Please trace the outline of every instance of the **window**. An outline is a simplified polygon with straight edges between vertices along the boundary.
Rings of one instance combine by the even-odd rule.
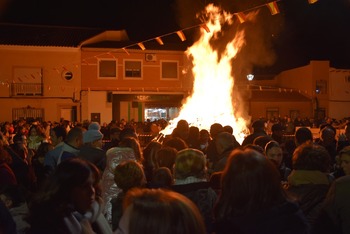
[[[325,80],[316,80],[316,91],[315,89],[316,94],[327,94],[327,81]]]
[[[117,77],[117,61],[114,59],[102,59],[98,61],[98,70],[99,78],[111,78],[116,79]]]
[[[350,83],[350,74],[349,76],[345,76],[345,82]]]
[[[266,118],[269,120],[274,118],[278,118],[279,114],[279,108],[267,108],[266,113]]]
[[[127,78],[142,78],[142,62],[140,61],[132,61],[128,60],[124,62],[124,69],[125,69],[124,73],[124,77]]]
[[[164,79],[178,79],[178,63],[177,61],[171,62],[173,61],[164,61],[162,62],[161,63],[161,78]]]
[[[43,96],[44,92],[43,88],[42,75],[42,68],[38,67],[14,67],[13,70],[14,71],[13,76],[13,82],[9,85],[11,86],[10,88],[11,96]]]
[[[12,111],[12,115],[13,119],[23,119],[30,120],[28,119],[34,120],[38,120],[43,121],[44,117],[44,109],[42,108],[35,108],[28,106],[27,107],[19,108],[13,108]]]

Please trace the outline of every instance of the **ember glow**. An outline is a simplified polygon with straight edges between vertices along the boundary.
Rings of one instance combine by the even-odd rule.
[[[233,23],[232,15],[222,11],[217,7],[211,4],[206,7],[206,14],[208,21],[206,24],[210,31],[202,29],[200,37],[192,46],[187,49],[186,54],[192,60],[193,66],[192,70],[194,77],[194,82],[192,95],[187,98],[180,110],[178,117],[170,121],[168,126],[161,132],[165,135],[171,134],[176,125],[179,120],[184,119],[192,126],[196,126],[200,129],[205,129],[209,130],[212,123],[219,123],[223,125],[229,125],[233,127],[235,136],[238,142],[242,142],[246,132],[246,121],[235,113],[232,101],[232,92],[234,84],[234,79],[231,75],[231,61],[236,55],[240,49],[244,44],[244,32],[242,31],[236,33],[230,42],[229,41],[221,54],[210,46],[209,41],[216,38],[219,34],[224,23],[229,24]]]

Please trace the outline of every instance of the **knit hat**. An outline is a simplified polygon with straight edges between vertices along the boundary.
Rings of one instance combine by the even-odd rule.
[[[103,138],[103,134],[100,131],[100,125],[96,122],[91,122],[89,126],[87,132],[86,130],[83,134],[83,143],[87,143],[97,141],[95,140],[99,140]]]

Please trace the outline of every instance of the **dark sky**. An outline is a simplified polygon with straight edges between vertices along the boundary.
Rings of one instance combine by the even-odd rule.
[[[333,67],[350,69],[350,0],[320,0],[316,3],[310,5],[307,0],[280,0],[278,3],[280,14],[272,16],[263,4],[272,0],[227,0],[223,1],[215,0],[211,1],[201,0],[97,0],[62,0],[58,1],[42,0],[0,0],[0,22],[46,25],[88,27],[112,29],[126,29],[131,40],[140,41],[156,37],[195,25],[199,23],[195,16],[197,12],[203,9],[206,4],[213,2],[232,13],[243,11],[247,13],[256,6],[264,6],[259,8],[260,12],[255,24],[245,24],[248,40],[247,47],[242,53],[255,70],[268,73],[305,65],[311,60],[330,60]],[[184,34],[192,33],[190,30]]]

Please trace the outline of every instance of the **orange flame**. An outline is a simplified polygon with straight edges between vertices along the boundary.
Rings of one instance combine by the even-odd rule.
[[[171,134],[176,125],[179,120],[184,119],[192,126],[196,126],[200,129],[205,129],[209,130],[212,123],[219,123],[223,125],[229,125],[233,127],[235,136],[238,142],[242,142],[247,131],[246,122],[242,117],[237,116],[233,107],[232,98],[232,92],[234,84],[234,79],[231,75],[231,61],[236,55],[245,42],[243,31],[238,32],[232,40],[227,43],[225,50],[220,54],[210,46],[209,42],[212,38],[216,38],[221,29],[222,24],[226,23],[231,24],[233,15],[223,12],[216,6],[211,4],[206,7],[206,13],[209,18],[207,26],[210,30],[207,32],[201,30],[200,38],[190,47],[186,51],[187,56],[192,58],[193,66],[192,70],[194,77],[194,82],[192,95],[188,97],[184,105],[182,106],[178,117],[170,121],[169,124],[161,133],[165,135]]]

